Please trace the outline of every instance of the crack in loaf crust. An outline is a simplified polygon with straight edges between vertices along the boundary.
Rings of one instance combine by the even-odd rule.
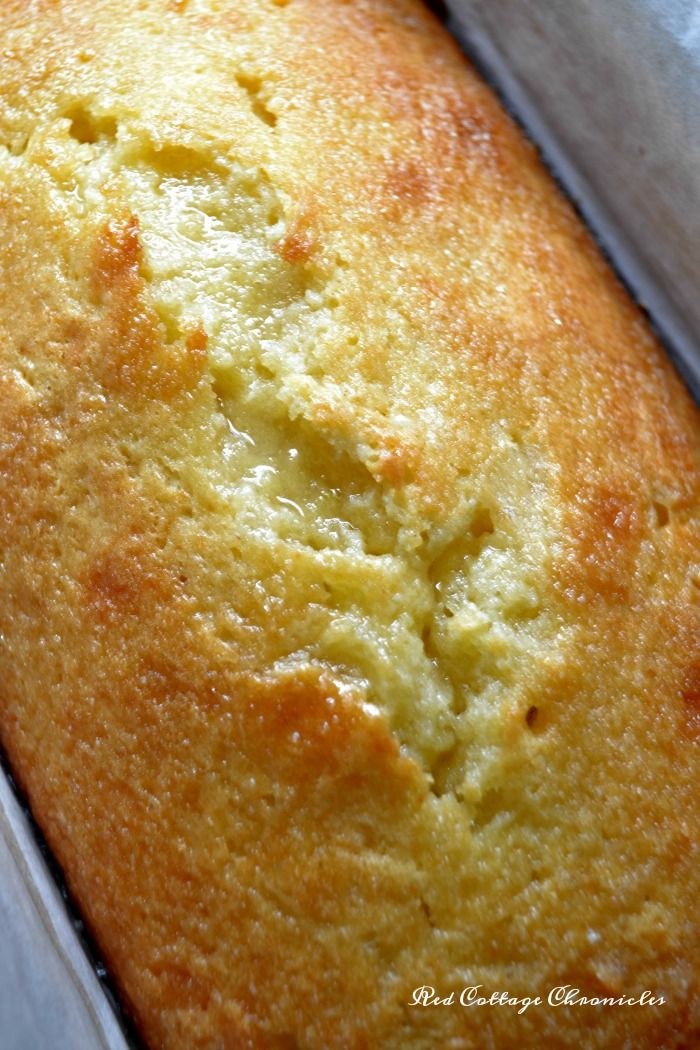
[[[700,673],[697,414],[649,333],[520,136],[432,18],[415,3],[191,0],[5,0],[0,13],[0,690],[2,738],[38,819],[149,1043],[155,1047],[371,1048],[698,1046],[698,757]],[[537,995],[568,982],[593,995],[663,994],[663,1008],[408,1009],[418,984]]]

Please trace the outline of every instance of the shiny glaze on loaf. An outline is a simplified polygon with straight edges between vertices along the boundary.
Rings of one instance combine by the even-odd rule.
[[[699,416],[650,332],[527,143],[430,14],[409,0],[3,0],[0,16],[0,720],[3,746],[149,1046],[313,1050],[482,1050],[698,1046],[700,649]],[[469,985],[531,997],[569,983],[588,995],[663,995],[661,1008],[408,1007],[413,989],[426,983],[443,995]]]

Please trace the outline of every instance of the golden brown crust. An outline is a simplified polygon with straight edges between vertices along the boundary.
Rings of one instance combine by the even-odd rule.
[[[699,437],[697,412],[648,330],[518,132],[436,23],[414,0],[245,0],[5,0],[0,11],[0,695],[3,744],[146,1038],[153,1047],[349,1049],[698,1046],[700,635]],[[409,1008],[412,989],[423,984],[534,996],[568,983],[591,995],[664,995],[662,1008]]]

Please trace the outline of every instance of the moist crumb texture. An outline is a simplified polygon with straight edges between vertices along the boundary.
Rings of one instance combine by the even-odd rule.
[[[167,1050],[602,1050],[700,1047],[699,815],[700,645],[699,416],[648,330],[527,144],[427,10],[407,0],[4,0],[0,9],[0,731],[11,762],[147,1044]],[[664,996],[659,1007],[409,1007],[418,986],[534,997],[569,984],[588,996]]]

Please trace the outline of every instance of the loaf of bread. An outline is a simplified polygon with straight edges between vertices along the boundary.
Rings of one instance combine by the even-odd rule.
[[[0,6],[0,726],[4,749],[148,1047],[172,1050],[594,1050],[700,1047],[700,428],[698,414],[649,330],[524,139],[427,9],[409,0],[6,0]]]

